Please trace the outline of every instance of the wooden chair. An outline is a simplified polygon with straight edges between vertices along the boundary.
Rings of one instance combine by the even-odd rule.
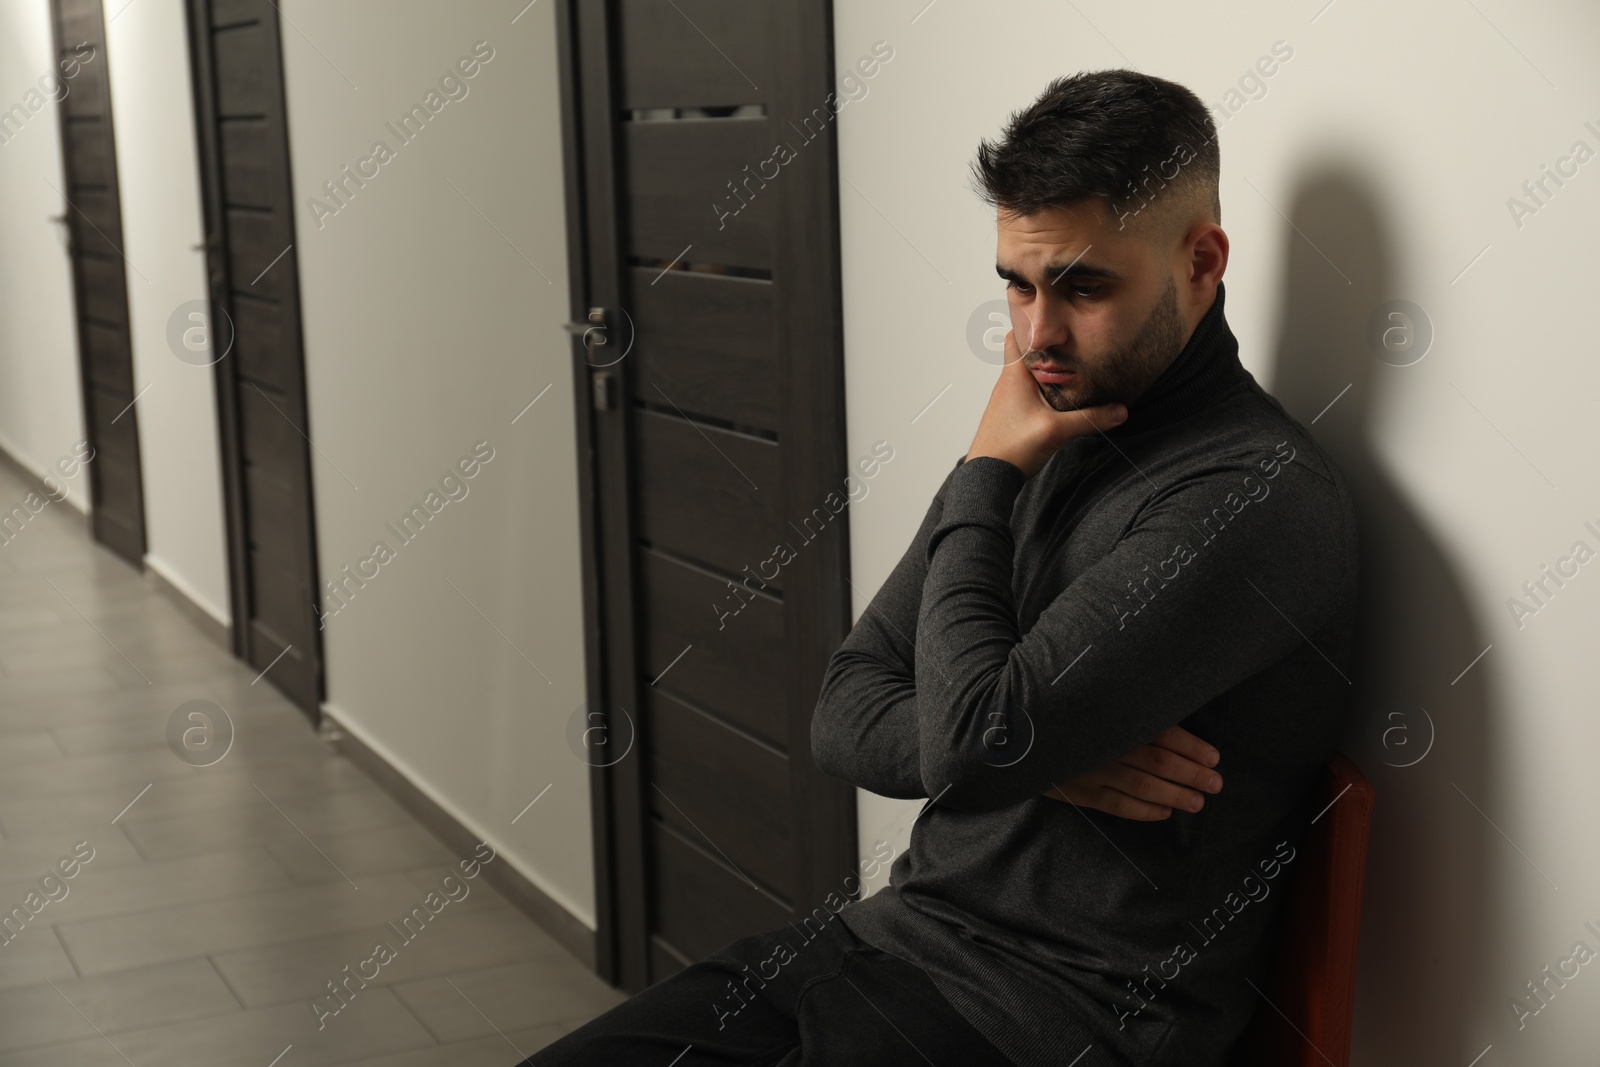
[[[1372,784],[1348,757],[1335,753],[1318,786],[1314,812],[1322,812],[1305,836],[1278,937],[1263,1000],[1228,1060],[1233,1067],[1349,1067],[1355,971],[1366,854],[1373,799]]]

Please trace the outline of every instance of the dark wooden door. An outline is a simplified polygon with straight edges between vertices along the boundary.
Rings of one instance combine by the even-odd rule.
[[[52,0],[58,71],[76,70],[59,105],[63,159],[63,215],[57,218],[66,225],[72,268],[86,439],[93,459],[88,463],[92,536],[142,569],[146,542],[137,413],[128,316],[127,283],[102,0]]]
[[[610,757],[594,760],[601,970],[613,982],[636,991],[746,934],[825,914],[828,894],[848,895],[856,859],[854,788],[820,773],[810,758],[809,722],[829,656],[848,630],[845,436],[834,138],[825,101],[833,85],[830,8],[826,0],[571,0],[560,8],[568,185],[576,351],[591,657],[587,710],[609,735]],[[778,178],[732,191],[781,141],[798,148]]]
[[[310,443],[303,363],[298,275],[277,8],[270,0],[188,0],[208,261],[211,340],[215,362],[228,523],[234,650],[318,721],[323,688]]]

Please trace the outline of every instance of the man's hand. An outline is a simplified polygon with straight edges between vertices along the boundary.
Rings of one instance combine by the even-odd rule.
[[[1175,808],[1197,812],[1203,803],[1202,791],[1215,793],[1221,790],[1221,777],[1212,770],[1221,757],[1215,749],[1181,727],[1173,726],[1125,757],[1051,788],[1044,795],[1135,821],[1160,821],[1170,816]]]
[[[1006,332],[1005,360],[966,460],[988,455],[1014,464],[1029,478],[1034,477],[1065,441],[1115,426],[1126,419],[1126,408],[1118,403],[1062,412],[1054,409],[1043,395],[1037,381],[1025,365],[1013,331]]]

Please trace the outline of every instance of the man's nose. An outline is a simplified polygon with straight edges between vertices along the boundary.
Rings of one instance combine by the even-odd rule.
[[[1022,314],[1026,323],[1029,351],[1046,351],[1064,345],[1068,339],[1064,320],[1052,313],[1052,309],[1047,306],[1042,307],[1037,305],[1028,312]]]

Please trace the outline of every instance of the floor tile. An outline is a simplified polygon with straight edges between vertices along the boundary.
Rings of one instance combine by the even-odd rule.
[[[388,926],[374,926],[356,931],[216,955],[215,964],[247,1007],[255,1007],[304,998],[320,990],[346,966],[370,974],[374,968],[362,965],[380,942],[389,946],[395,958],[377,967],[375,983],[387,985],[565,954],[559,944],[515,910],[502,906],[473,913],[452,914],[451,905],[441,912],[437,920],[408,941]]]
[[[625,1000],[627,996],[609,986],[570,957],[564,955],[399,984],[394,990],[441,1042],[492,1035],[498,1029],[536,1027],[576,1017],[590,1018]]]
[[[62,980],[0,992],[0,1052],[55,1043],[74,1038],[88,1038],[179,1021],[241,1012],[242,1008],[209,960],[199,959],[134,969],[86,979]]]

